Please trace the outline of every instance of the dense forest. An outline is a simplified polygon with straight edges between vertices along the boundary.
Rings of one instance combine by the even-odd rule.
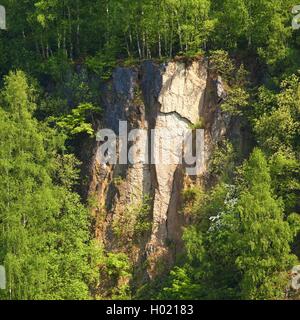
[[[7,29],[0,32],[0,264],[5,266],[7,273],[7,290],[0,290],[0,299],[8,300],[119,299],[248,299],[268,300],[286,298],[291,268],[299,264],[300,250],[300,94],[300,31],[292,28],[294,0],[17,0],[0,0],[6,9]],[[94,237],[92,209],[93,199],[88,198],[83,190],[85,185],[78,147],[84,140],[94,139],[97,119],[101,119],[102,110],[100,93],[75,71],[84,68],[88,73],[104,82],[109,79],[116,66],[130,67],[148,59],[162,64],[178,59],[194,60],[204,56],[211,61],[228,88],[228,95],[222,110],[246,122],[252,146],[245,158],[228,139],[221,142],[211,159],[210,172],[213,183],[206,187],[194,186],[184,191],[184,211],[188,212],[194,222],[184,230],[185,253],[180,255],[175,266],[163,278],[134,289],[121,281],[133,272],[126,254],[106,251]],[[109,278],[113,285],[104,292],[97,287]]]

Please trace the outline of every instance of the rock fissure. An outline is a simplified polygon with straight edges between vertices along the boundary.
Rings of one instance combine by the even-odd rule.
[[[180,121],[183,121],[190,126],[194,124],[187,118],[186,118],[176,111],[172,111],[170,112],[159,112],[159,115],[164,116],[170,116],[174,115],[179,118]]]

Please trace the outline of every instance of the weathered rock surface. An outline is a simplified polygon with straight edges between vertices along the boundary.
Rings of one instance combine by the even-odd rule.
[[[165,71],[162,76],[162,86],[159,98],[159,102],[161,105],[160,111],[163,113],[170,113],[175,112],[192,123],[196,123],[199,119],[201,109],[203,109],[205,95],[205,91],[207,84],[207,67],[205,63],[201,64],[194,62],[187,68],[184,63],[169,63],[167,66]]]
[[[142,264],[148,266],[140,273],[151,278],[160,275],[162,263],[165,268],[171,267],[176,255],[182,248],[182,229],[187,221],[181,212],[182,206],[181,196],[186,177],[184,164],[163,164],[157,161],[153,164],[145,164],[141,156],[149,147],[141,142],[135,156],[137,160],[133,165],[101,165],[97,156],[97,146],[91,171],[90,194],[95,196],[98,205],[95,213],[97,221],[96,230],[97,238],[102,241],[108,250],[125,251],[131,258],[137,270],[141,269]],[[207,61],[193,61],[189,66],[179,62],[171,62],[165,65],[157,65],[150,61],[144,62],[140,68],[119,68],[115,70],[112,80],[103,89],[103,103],[105,110],[103,127],[119,132],[119,120],[127,120],[129,129],[146,129],[149,134],[151,129],[162,129],[154,134],[154,141],[162,141],[162,149],[176,158],[178,155],[176,150],[182,151],[182,138],[190,128],[202,119],[205,124],[205,161],[202,173],[205,174],[209,157],[214,144],[225,135],[231,119],[221,111],[218,102],[220,93],[223,97],[226,93],[209,77]],[[129,207],[137,207],[145,195],[149,196],[151,200],[149,216],[152,221],[152,228],[139,237],[138,241],[134,242],[133,238],[120,239],[115,235],[114,227],[119,220],[119,223]],[[131,223],[136,223],[134,216]]]

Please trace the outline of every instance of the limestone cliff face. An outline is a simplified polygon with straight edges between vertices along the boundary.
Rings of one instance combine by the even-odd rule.
[[[181,148],[181,137],[194,125],[201,123],[205,128],[205,159],[198,177],[187,177],[184,165],[170,164],[144,164],[142,155],[149,146],[143,142],[139,142],[135,157],[135,165],[102,165],[99,160],[98,152],[99,144],[95,147],[93,164],[91,170],[91,180],[89,193],[94,196],[97,206],[95,210],[96,224],[96,235],[108,251],[123,251],[129,255],[135,267],[135,274],[141,279],[153,278],[172,265],[177,253],[182,250],[182,230],[189,220],[182,212],[182,192],[185,185],[205,177],[209,158],[214,144],[225,135],[230,123],[230,117],[221,111],[219,103],[225,93],[220,79],[214,80],[210,75],[207,61],[192,61],[189,65],[179,62],[172,62],[162,65],[158,65],[152,62],[144,62],[139,68],[116,68],[112,80],[103,87],[103,104],[105,111],[102,127],[111,129],[118,133],[120,120],[128,121],[129,129],[145,129],[150,133],[150,129],[166,129],[163,134],[157,133],[155,139],[170,142],[163,145],[164,150],[172,152],[175,146]],[[138,226],[147,220],[147,227],[140,232]]]

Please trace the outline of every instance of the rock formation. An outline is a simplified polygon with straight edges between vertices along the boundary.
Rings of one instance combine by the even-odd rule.
[[[182,230],[189,220],[182,213],[182,192],[188,181],[202,180],[207,172],[207,165],[213,146],[225,135],[230,123],[230,117],[221,111],[219,101],[226,96],[221,79],[217,83],[211,78],[207,60],[189,62],[171,62],[161,65],[148,61],[143,63],[140,67],[126,68],[118,68],[114,71],[112,79],[103,88],[103,104],[105,112],[102,127],[111,129],[119,134],[119,121],[128,121],[128,129],[146,129],[151,137],[151,129],[167,129],[163,135],[154,137],[163,140],[165,150],[171,152],[175,146],[179,148],[182,135],[192,128],[198,126],[205,129],[204,160],[199,177],[187,177],[184,164],[145,164],[137,154],[143,154],[150,144],[140,143],[135,157],[139,160],[131,165],[122,164],[110,165],[100,164],[98,152],[100,143],[95,147],[93,164],[91,170],[91,180],[89,193],[95,197],[98,206],[95,211],[96,223],[96,235],[108,251],[124,251],[129,255],[136,269],[136,273],[147,279],[155,277],[171,266],[176,256],[182,249]],[[138,217],[138,211],[147,195],[149,228],[135,237],[134,232]]]

